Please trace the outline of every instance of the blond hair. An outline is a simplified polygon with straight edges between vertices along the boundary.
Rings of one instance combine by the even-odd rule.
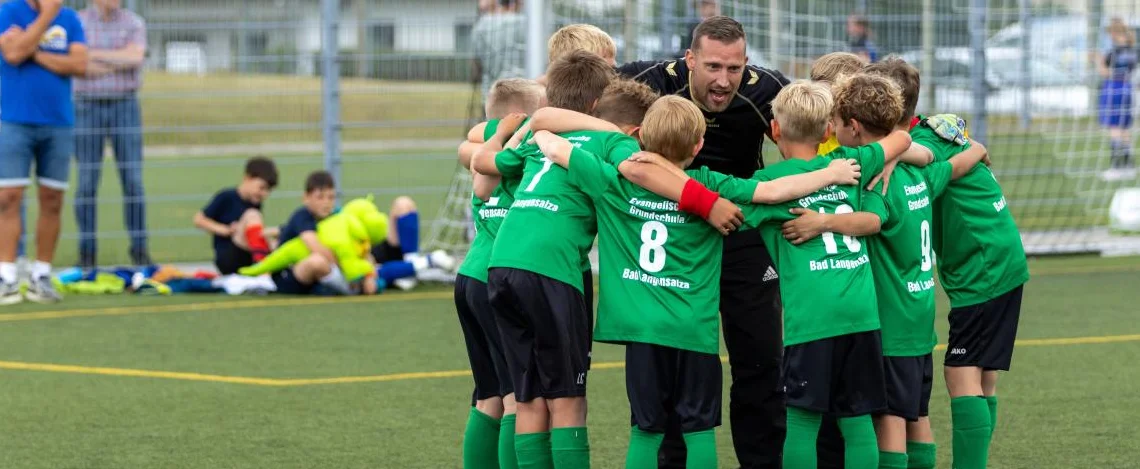
[[[640,126],[648,109],[656,102],[659,96],[652,88],[635,80],[619,78],[612,80],[605,90],[593,112],[593,116],[607,121],[617,125]]]
[[[642,122],[640,133],[642,144],[646,151],[655,152],[674,162],[681,162],[692,158],[694,150],[706,131],[706,122],[703,113],[693,102],[675,95],[668,95],[660,98],[648,109]]]
[[[799,80],[783,88],[772,101],[772,112],[780,128],[780,139],[798,143],[817,143],[824,137],[834,106],[834,101],[831,93],[827,86],[821,83]]]
[[[1106,30],[1110,36],[1121,36],[1125,38],[1128,47],[1133,47],[1136,42],[1135,32],[1119,17],[1113,17]]]
[[[489,119],[500,119],[512,112],[519,112],[527,114],[533,114],[535,110],[543,106],[545,99],[545,87],[533,80],[518,78],[506,78],[495,81],[491,86],[486,99],[485,111]]]
[[[606,32],[595,26],[588,24],[572,24],[563,27],[554,33],[548,40],[548,52],[549,62],[553,63],[573,51],[580,50],[591,52],[605,59],[612,60],[616,58],[616,45],[614,41]]]
[[[852,119],[859,122],[871,134],[883,136],[889,134],[902,119],[904,111],[904,102],[900,86],[889,78],[876,74],[860,73],[840,80],[832,89],[835,101],[835,112],[845,123]]]
[[[812,65],[810,72],[810,80],[817,81],[833,82],[842,76],[852,75],[861,71],[863,67],[869,63],[860,56],[849,52],[832,52],[819,57]]]

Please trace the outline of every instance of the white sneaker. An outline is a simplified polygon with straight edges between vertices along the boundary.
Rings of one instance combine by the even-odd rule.
[[[34,302],[46,304],[56,303],[62,300],[62,296],[55,288],[49,276],[41,276],[43,277],[34,278],[29,281],[28,288],[26,294],[27,299]]]
[[[20,283],[18,282],[0,282],[0,305],[12,305],[24,301],[24,298],[20,290]]]
[[[393,280],[393,285],[399,289],[405,291],[415,288],[419,284],[415,278],[407,277]]]
[[[457,266],[457,262],[455,258],[443,250],[437,250],[430,253],[429,258],[431,266],[450,272],[454,271]]]

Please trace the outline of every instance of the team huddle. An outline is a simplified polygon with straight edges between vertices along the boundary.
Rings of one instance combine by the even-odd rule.
[[[813,64],[811,81],[787,82],[779,72],[744,65],[744,28],[731,18],[717,16],[698,25],[685,60],[625,66],[615,70],[613,40],[589,24],[566,26],[550,39],[550,67],[540,80],[504,79],[493,84],[485,100],[488,121],[473,128],[459,150],[460,162],[473,172],[475,237],[456,281],[455,299],[476,385],[462,449],[465,468],[589,468],[586,397],[592,341],[624,345],[631,431],[625,467],[717,468],[715,430],[722,416],[721,315],[733,371],[733,439],[743,467],[934,468],[937,453],[927,414],[933,379],[936,317],[934,267],[952,303],[945,372],[951,402],[954,468],[984,468],[997,415],[996,372],[1010,367],[1027,267],[1020,237],[982,145],[969,139],[963,121],[951,115],[917,116],[918,70],[894,56],[869,65],[850,53],[827,54]],[[778,371],[779,432],[762,435],[776,444],[758,452],[735,408],[766,397],[737,393],[738,376],[748,373],[734,352],[721,275],[740,275],[740,261],[728,255],[734,231],[757,231],[771,263],[743,275],[764,282],[777,280],[782,313],[773,326],[783,352]],[[762,169],[714,171],[709,154],[721,153],[725,132],[774,140],[784,160]],[[654,72],[680,83],[691,79],[694,72],[737,76],[739,90],[714,79],[707,88],[650,86]],[[735,111],[763,117],[760,128],[739,129],[728,119]],[[743,89],[765,80],[778,92],[760,104]],[[596,240],[598,253],[598,305],[595,319],[590,252]],[[675,439],[684,456],[669,450]]]

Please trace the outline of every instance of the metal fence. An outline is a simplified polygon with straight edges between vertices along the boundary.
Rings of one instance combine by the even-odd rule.
[[[217,190],[239,183],[245,158],[261,154],[275,158],[282,182],[264,206],[268,223],[280,223],[299,203],[304,174],[326,166],[338,173],[339,188],[346,197],[374,193],[381,203],[403,193],[418,200],[430,244],[462,252],[466,238],[467,179],[454,163],[454,146],[482,111],[472,72],[472,31],[483,14],[476,0],[133,0],[125,4],[147,21],[144,83],[137,93],[142,111],[141,129],[125,123],[76,129],[78,135],[142,133],[143,148],[141,170],[145,196],[124,196],[114,177],[103,177],[97,197],[99,262],[105,264],[129,261],[125,202],[145,201],[146,228],[153,257],[159,262],[209,259],[209,237],[192,227],[190,219]],[[1097,66],[1110,44],[1105,28],[1113,17],[1140,29],[1140,4],[1134,0],[1004,1],[865,0],[861,1],[721,0],[718,8],[746,25],[751,62],[803,79],[813,59],[824,53],[849,48],[849,15],[864,14],[878,55],[900,54],[923,71],[922,112],[955,112],[968,117],[974,135],[988,144],[1010,205],[1033,252],[1099,251],[1131,246],[1133,239],[1110,234],[1108,207],[1118,190],[1138,183],[1134,172],[1106,176],[1114,144],[1097,116],[1102,82]],[[686,34],[699,18],[701,7],[691,0],[530,0],[520,14],[529,19],[531,70],[542,70],[546,37],[563,24],[592,22],[611,34],[619,46],[618,61],[666,59],[683,53]],[[75,263],[79,236],[72,210],[67,210],[57,264]],[[83,160],[73,167],[73,190],[80,174],[98,167],[116,173],[109,140],[104,161]],[[35,222],[35,203],[29,202],[28,221]]]

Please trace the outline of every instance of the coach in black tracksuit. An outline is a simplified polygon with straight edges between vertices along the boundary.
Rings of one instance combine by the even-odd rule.
[[[776,468],[780,466],[786,423],[783,393],[779,386],[782,351],[782,311],[780,306],[778,277],[757,229],[732,233],[724,241],[720,307],[732,378],[729,409],[734,448],[743,468]],[[692,48],[684,60],[629,63],[618,68],[621,74],[642,81],[662,94],[675,94],[691,99],[701,107],[707,123],[704,146],[690,168],[706,166],[712,170],[747,179],[763,166],[761,151],[765,134],[770,134],[771,101],[788,81],[780,72],[746,65],[745,40],[742,25],[731,18],[715,15],[701,23],[694,32]],[[661,450],[660,467],[684,467],[685,454],[678,423],[671,426]]]

